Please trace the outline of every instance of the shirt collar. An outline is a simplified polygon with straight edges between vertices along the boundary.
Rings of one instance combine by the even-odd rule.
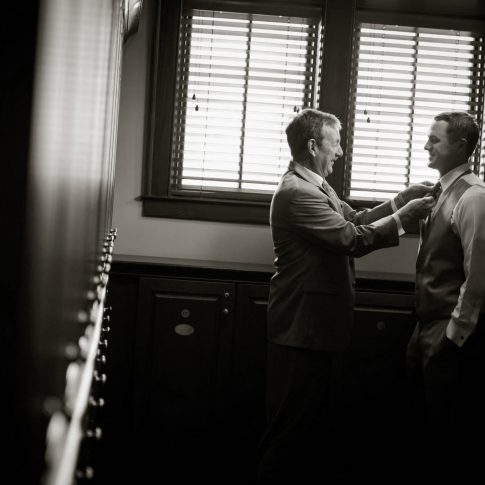
[[[321,187],[324,180],[325,179],[318,174],[305,167],[299,163],[293,160],[290,164],[290,169],[297,171],[301,175],[308,181],[312,183],[317,186]]]
[[[460,176],[467,170],[471,167],[467,162],[456,167],[448,172],[440,178],[440,181],[443,192]]]

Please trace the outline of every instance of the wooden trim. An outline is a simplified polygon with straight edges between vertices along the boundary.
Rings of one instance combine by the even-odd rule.
[[[247,12],[249,8],[252,13],[292,16],[305,17],[310,17],[321,14],[323,0],[300,0],[297,2],[290,2],[282,0],[185,0],[185,4],[192,8],[237,12]]]
[[[372,15],[384,11],[398,15],[405,14],[410,14],[421,18],[423,15],[436,17],[437,16],[445,16],[449,18],[453,18],[460,22],[465,18],[485,19],[485,3],[477,0],[424,0],[357,0],[357,9],[368,11]],[[462,27],[458,27],[457,30],[462,30]]]
[[[340,0],[327,0],[324,19],[324,41],[322,65],[322,79],[320,89],[319,109],[336,115],[342,123],[341,138],[341,144],[344,155],[342,159],[334,165],[333,173],[327,179],[339,196],[343,194],[344,176],[346,162],[345,158],[347,135],[347,125],[352,53],[354,22],[354,17],[356,6],[355,0],[344,1]]]
[[[122,260],[123,256],[115,256],[111,272],[111,277],[117,278],[121,275],[130,275],[134,277],[162,277],[201,280],[216,280],[231,281],[239,283],[260,283],[269,284],[274,270],[254,268],[251,264],[246,265],[248,270],[241,269],[242,264],[228,262],[224,268],[223,263],[206,261],[194,262],[187,260],[173,260],[173,264],[169,258],[153,258],[141,257],[139,262],[131,255],[128,260]],[[414,281],[400,279],[398,274],[393,280],[390,276],[383,277],[381,273],[368,273],[356,276],[356,291],[366,293],[359,296],[359,303],[364,304],[363,300],[377,307],[381,302],[383,306],[401,306],[391,302],[393,294],[408,295],[406,302],[414,293]],[[387,294],[381,300],[377,299],[368,300],[367,293],[379,292]],[[237,268],[230,266],[237,264]]]
[[[184,199],[169,197],[142,197],[143,203],[142,216],[147,217],[162,217],[182,219],[226,222],[256,224],[269,224],[269,202],[265,204],[250,204],[243,202],[229,202],[218,200],[217,201],[204,199]]]
[[[144,194],[168,195],[168,191],[170,171],[171,147],[173,130],[173,118],[174,112],[179,22],[182,0],[174,0],[173,1],[159,2],[153,29],[153,34],[150,47],[150,70],[148,78],[149,86],[146,107],[146,126],[144,172]]]
[[[401,12],[356,10],[356,21],[368,23],[407,25],[417,27],[424,27],[442,29],[451,29],[463,31],[469,30],[475,33],[485,33],[485,21],[477,18],[452,17],[448,16],[427,14],[421,14]]]

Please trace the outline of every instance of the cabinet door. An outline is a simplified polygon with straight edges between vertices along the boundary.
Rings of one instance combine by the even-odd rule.
[[[374,307],[362,307],[356,306],[352,344],[349,349],[345,352],[343,366],[342,401],[340,411],[340,426],[341,436],[346,446],[352,449],[354,459],[366,464],[378,459],[383,463],[399,463],[406,429],[406,401],[405,356],[407,344],[414,327],[414,319],[412,310]]]
[[[138,429],[149,429],[152,435],[158,435],[162,439],[178,439],[189,440],[196,436],[200,437],[214,432],[222,418],[230,374],[230,359],[234,298],[234,287],[232,283],[175,279],[151,278],[140,278],[137,338],[135,354],[136,365],[135,386],[135,412]]]
[[[355,401],[372,401],[384,396],[390,396],[402,380],[405,372],[405,354],[407,344],[415,324],[412,310],[387,308],[356,306],[355,311],[355,320],[351,345],[345,356],[344,363],[344,371],[346,375],[346,385],[347,397]]]
[[[267,309],[269,293],[269,284],[239,284],[237,292],[237,308],[234,335],[232,394],[232,411],[234,415],[232,422],[239,427],[238,431],[254,440],[259,437],[265,422],[265,386]]]

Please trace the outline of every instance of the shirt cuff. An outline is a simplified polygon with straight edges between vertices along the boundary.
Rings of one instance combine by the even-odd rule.
[[[392,212],[395,213],[398,209],[397,207],[395,198],[394,198],[390,200],[392,209]]]
[[[458,347],[462,347],[471,333],[469,332],[459,326],[455,324],[452,318],[446,328],[446,337],[455,343]]]
[[[394,212],[405,205],[405,202],[403,198],[399,192],[392,200],[391,198],[391,207],[392,207]]]
[[[396,222],[398,230],[398,235],[401,236],[406,233],[402,226],[401,220],[397,213],[393,213],[392,216]]]

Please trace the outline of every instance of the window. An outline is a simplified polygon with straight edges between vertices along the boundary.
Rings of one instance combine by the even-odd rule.
[[[470,32],[395,25],[360,23],[355,30],[354,51],[350,105],[352,115],[349,120],[349,142],[347,146],[347,162],[344,190],[346,197],[357,203],[388,199],[411,183],[417,183],[424,180],[437,180],[436,171],[427,167],[428,156],[424,148],[427,138],[427,131],[434,115],[444,110],[464,110],[475,116],[480,125],[483,119],[484,73],[484,43],[482,38]],[[480,165],[480,146],[474,154],[474,168],[478,174],[481,164],[483,173],[483,157]]]
[[[183,12],[180,30],[176,102],[172,148],[170,191],[171,195],[179,195],[215,198],[219,197],[256,199],[262,197],[268,200],[286,169],[291,156],[287,145],[285,129],[292,116],[302,108],[314,105],[316,90],[319,38],[319,19],[188,9]]]
[[[360,2],[336,0],[242,0],[235,2],[219,0],[173,0],[169,2],[157,2],[157,24],[153,31],[150,89],[147,104],[146,154],[143,181],[143,216],[267,224],[271,196],[290,158],[284,131],[290,118],[301,108],[311,106],[336,114],[342,122],[341,140],[345,156],[335,167],[329,181],[340,196],[356,206],[371,206],[395,194],[410,183],[436,178],[436,172],[428,169],[424,146],[428,129],[434,115],[446,109],[464,109],[475,115],[480,124],[483,120],[484,74],[484,45],[482,37],[474,32],[485,32],[478,9],[471,4],[455,19],[456,5],[445,9],[448,4],[414,5],[414,13],[401,13],[402,4],[391,6],[384,0],[375,0],[373,11],[355,10]],[[485,152],[478,146],[474,167],[483,177]]]

